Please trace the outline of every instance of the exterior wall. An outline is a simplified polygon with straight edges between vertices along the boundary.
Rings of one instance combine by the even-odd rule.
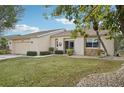
[[[75,39],[74,44],[74,51],[76,55],[84,55],[84,38],[83,37],[79,37]]]
[[[104,43],[109,54],[110,55],[114,55],[114,39],[110,40],[105,38],[107,37],[103,36],[101,37]],[[102,45],[100,43],[100,48],[103,49]]]
[[[8,40],[8,45],[10,50],[13,50],[13,44],[12,40]],[[12,51],[11,52],[12,54]]]
[[[88,56],[98,56],[99,48],[85,48],[85,55]]]
[[[29,51],[37,51],[39,53],[41,51],[48,51],[48,50],[50,46],[50,36],[45,36],[43,37],[37,38],[33,38],[26,40],[27,39],[21,40],[15,40],[11,41],[12,45],[11,43],[10,49],[11,49],[13,54],[26,54],[28,50]]]
[[[54,34],[61,32],[59,31],[55,31],[57,32],[46,33],[48,34],[39,35],[39,36],[35,38],[25,39],[13,40],[9,40],[9,42],[13,43],[10,45],[10,49],[11,49],[13,54],[26,54],[28,50],[29,51],[37,51],[39,53],[41,51],[48,51],[48,50],[50,46],[50,36]]]
[[[29,47],[29,51],[38,51],[36,52],[40,51],[38,49],[38,38],[31,38],[30,41],[31,42]]]
[[[50,46],[50,35],[48,36],[44,36],[37,39],[38,43],[38,51],[48,51],[48,50]]]
[[[71,38],[69,37],[52,37],[50,40],[50,46],[55,48],[57,50],[63,50],[64,52],[64,40],[67,38]],[[55,46],[55,40],[58,39],[58,43],[62,43],[61,44],[61,46],[58,44],[58,47]]]
[[[112,39],[113,40],[106,39],[106,36],[101,36],[101,38],[103,42],[104,43],[107,50],[109,54],[110,55],[114,55],[114,40]],[[93,56],[97,56],[98,51],[97,53],[97,51],[100,49],[104,50],[101,44],[100,43],[100,47],[98,48],[86,48],[85,46],[85,55],[87,55],[90,56],[88,55]],[[97,38],[95,37],[88,37],[91,38]]]
[[[54,47],[55,49],[55,39],[57,39],[53,37],[51,38],[50,39],[50,47]]]
[[[64,41],[70,40],[74,40],[74,54],[79,55],[84,55],[84,38],[80,37],[79,37],[75,39],[73,39],[69,37],[53,37],[52,36],[51,41],[50,45],[51,44],[50,46],[56,48],[55,45],[55,39],[58,39],[58,43],[60,43],[61,41],[62,45],[60,46],[58,46],[57,50],[63,50],[63,52],[65,48],[64,47]]]
[[[12,54],[26,54],[27,50],[28,52],[30,48],[29,49],[30,45],[30,39],[23,39],[21,40],[15,40],[11,41],[11,44],[9,46]]]
[[[74,40],[74,54],[79,55],[85,55],[85,53],[84,53],[86,48],[85,47],[85,39],[83,37],[79,37],[75,39],[73,39],[69,37],[49,37],[52,35],[47,35],[45,36],[44,36],[36,38],[27,39],[17,40],[9,40],[10,44],[9,45],[11,51],[12,49],[12,53],[15,54],[26,54],[27,51],[37,51],[39,53],[41,51],[48,51],[49,47],[53,47],[56,48],[55,45],[55,39],[58,39],[58,43],[59,43],[63,44],[60,46],[59,44],[57,48],[59,50],[63,50],[64,52],[65,47],[64,49],[65,45],[64,47],[64,41],[69,40]],[[105,39],[105,36],[103,36],[101,37],[107,49],[109,54],[112,55],[114,55],[114,40],[109,40]],[[100,43],[100,48],[103,49],[102,45]]]

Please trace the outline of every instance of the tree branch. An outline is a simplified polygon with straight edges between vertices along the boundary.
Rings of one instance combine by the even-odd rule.
[[[85,18],[86,19],[91,15],[94,10],[98,7],[98,6],[99,5],[95,6]]]

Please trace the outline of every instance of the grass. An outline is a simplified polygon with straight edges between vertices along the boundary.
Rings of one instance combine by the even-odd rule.
[[[57,87],[64,86],[75,86],[79,81],[82,78],[89,74],[96,73],[108,72],[113,71],[119,68],[123,62],[115,61],[98,60],[94,59],[84,59],[78,58],[80,59],[66,57],[62,56],[50,56],[52,57],[39,58],[27,57],[21,58],[17,58],[0,61],[0,86],[40,86],[59,86]]]

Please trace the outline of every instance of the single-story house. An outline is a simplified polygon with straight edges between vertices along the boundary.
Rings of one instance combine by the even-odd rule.
[[[95,31],[91,30],[89,30],[87,31],[88,37],[85,38],[81,36],[79,36],[76,38],[72,38],[71,35],[71,31],[68,31],[64,29],[54,29],[56,30],[51,30],[38,32],[24,35],[17,35],[9,36],[7,37],[9,41],[9,47],[13,55],[14,54],[26,54],[28,50],[29,51],[37,51],[38,54],[41,51],[48,51],[49,47],[54,47],[55,50],[62,50],[65,54],[66,50],[66,49],[70,48],[74,49],[74,54],[77,55],[87,55],[92,56],[97,54],[97,50],[99,49],[103,49],[102,45],[100,43],[97,38]],[[114,39],[108,40],[110,39],[106,39],[107,31],[108,30],[104,30],[100,32],[101,38],[103,41],[106,47],[109,54],[110,55],[114,55]]]

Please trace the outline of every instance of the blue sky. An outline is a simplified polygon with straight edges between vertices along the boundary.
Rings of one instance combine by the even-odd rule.
[[[55,7],[56,6],[54,6],[47,8],[44,7],[40,5],[39,6],[37,5],[26,5],[28,6],[23,6],[25,10],[23,15],[20,19],[20,21],[18,21],[15,27],[15,29],[8,31],[5,33],[6,35],[19,34],[24,34],[40,31],[50,29],[57,29],[59,28],[72,29],[74,28],[74,24],[71,22],[70,22],[63,17],[53,18],[49,18],[48,20],[44,18],[43,14],[46,13],[51,13]]]

